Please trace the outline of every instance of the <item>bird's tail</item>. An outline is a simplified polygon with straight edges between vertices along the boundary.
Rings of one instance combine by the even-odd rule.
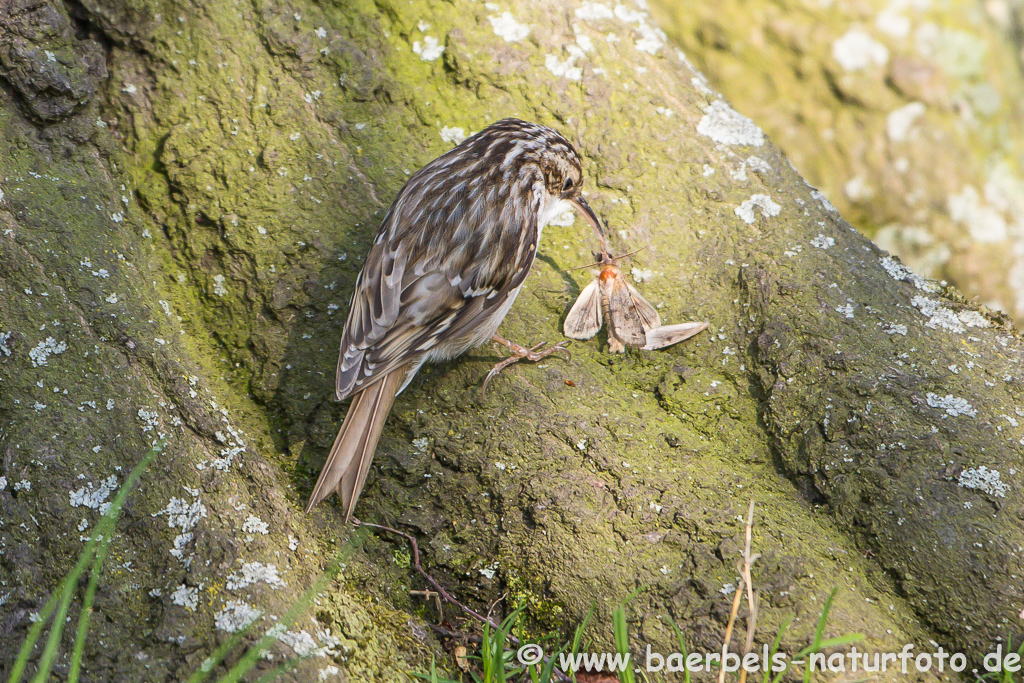
[[[349,522],[362,489],[385,421],[407,374],[408,367],[402,367],[390,373],[354,396],[346,416],[306,507],[307,514],[318,503],[336,491],[341,498],[345,514],[345,524]]]

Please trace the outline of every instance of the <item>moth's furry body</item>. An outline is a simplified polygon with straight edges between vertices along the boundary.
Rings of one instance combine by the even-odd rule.
[[[351,517],[381,430],[395,396],[406,387],[424,362],[450,359],[490,339],[513,304],[534,261],[543,227],[555,216],[572,207],[578,210],[600,231],[596,217],[581,196],[582,172],[580,160],[572,145],[561,135],[545,126],[507,118],[473,136],[413,174],[387,212],[357,280],[341,342],[336,378],[336,398],[355,397],[307,506],[307,511],[335,490],[341,495],[347,521]]]
[[[595,279],[585,287],[569,312],[563,326],[564,334],[571,338],[586,340],[591,338],[601,329],[605,316],[607,320],[609,351],[616,353],[623,353],[626,346],[648,350],[654,350],[680,342],[707,328],[709,323],[703,322],[662,326],[658,312],[623,276],[618,266],[618,259],[614,258],[606,251],[602,250],[599,263],[602,267]]]

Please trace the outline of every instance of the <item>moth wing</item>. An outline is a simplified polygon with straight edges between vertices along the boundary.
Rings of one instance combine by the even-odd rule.
[[[597,278],[585,287],[571,308],[564,322],[563,331],[565,336],[575,339],[586,340],[591,338],[601,329],[602,321],[601,298]]]
[[[656,309],[645,299],[640,294],[633,286],[623,280],[627,288],[638,318],[640,319],[644,332],[660,326],[660,317]]]
[[[692,322],[687,323],[655,327],[646,332],[646,343],[642,348],[646,350],[657,350],[678,343],[699,333],[709,327],[709,322]]]
[[[638,312],[633,299],[633,289],[620,274],[616,273],[614,277],[608,277],[601,280],[604,284],[603,290],[608,302],[609,327],[610,335],[627,345],[639,348],[646,344],[645,330],[641,316]],[[615,345],[611,345],[612,350],[622,352]]]

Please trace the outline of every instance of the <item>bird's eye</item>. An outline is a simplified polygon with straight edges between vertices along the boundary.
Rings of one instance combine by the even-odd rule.
[[[563,185],[562,192],[566,192],[572,189],[574,185],[574,181],[571,177],[567,177]]]

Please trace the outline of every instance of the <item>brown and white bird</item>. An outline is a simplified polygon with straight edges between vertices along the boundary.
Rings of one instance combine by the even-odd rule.
[[[417,171],[400,191],[385,216],[357,280],[341,342],[336,378],[336,399],[352,398],[349,410],[306,507],[307,511],[335,491],[340,495],[348,523],[364,484],[383,425],[397,395],[407,386],[423,363],[450,359],[493,338],[511,349],[514,357],[536,359],[543,356],[494,335],[515,300],[534,261],[542,231],[549,221],[572,207],[578,210],[599,234],[603,234],[598,219],[581,194],[583,178],[580,159],[572,144],[557,132],[544,126],[510,118],[493,124]]]

